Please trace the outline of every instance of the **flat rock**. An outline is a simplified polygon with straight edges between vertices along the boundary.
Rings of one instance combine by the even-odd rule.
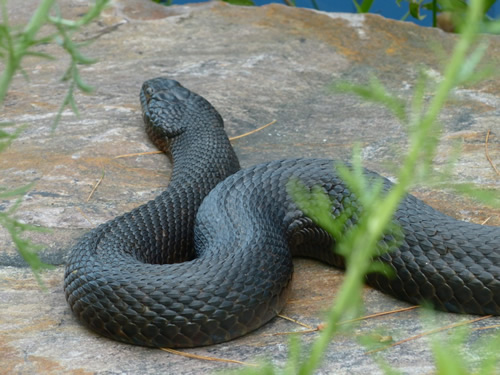
[[[39,256],[57,267],[40,275],[46,288],[42,290],[14,248],[9,236],[0,228],[0,350],[0,373],[39,374],[205,373],[215,370],[235,368],[239,365],[185,358],[161,351],[117,343],[96,335],[77,323],[65,301],[62,289],[63,267],[69,246],[86,231],[157,196],[168,184],[171,167],[165,155],[117,156],[156,150],[144,133],[138,96],[142,82],[155,76],[168,76],[206,97],[222,113],[229,136],[242,134],[276,119],[276,124],[257,133],[233,142],[243,167],[278,158],[318,156],[349,160],[354,144],[360,144],[364,165],[390,178],[403,157],[408,138],[405,128],[383,108],[331,90],[331,84],[338,81],[365,82],[376,75],[390,90],[409,102],[421,70],[440,80],[444,56],[448,56],[457,37],[437,30],[369,15],[326,13],[277,5],[258,7],[237,7],[217,2],[167,8],[140,0],[115,0],[98,21],[74,36],[79,41],[94,40],[83,52],[99,61],[95,64],[80,67],[82,78],[95,87],[93,95],[75,94],[80,117],[65,109],[60,126],[52,132],[52,123],[68,89],[60,79],[70,61],[62,49],[53,43],[39,47],[39,51],[56,56],[54,62],[29,56],[23,63],[29,82],[19,73],[14,80],[0,114],[0,120],[27,124],[25,129],[0,158],[0,185],[11,188],[36,183],[23,199],[15,215],[24,222],[51,229],[49,233],[30,233],[30,238],[45,246]],[[497,190],[500,180],[485,155],[485,138],[489,129],[489,157],[494,164],[500,165],[499,128],[500,104],[500,78],[496,76],[475,85],[457,88],[440,118],[445,127],[433,167],[444,172],[458,142],[462,150],[452,172],[451,179]],[[382,373],[376,363],[356,338],[374,330],[397,341],[429,330],[417,309],[363,321],[355,330],[340,335],[332,342],[319,373]],[[293,294],[283,313],[312,326],[319,324],[343,279],[342,272],[314,261],[298,259]],[[250,362],[267,359],[280,366],[286,361],[288,336],[275,334],[302,329],[293,323],[278,318],[242,339],[186,352]],[[500,226],[500,211],[481,205],[445,189],[419,187],[413,193],[441,211],[463,220]],[[427,339],[420,339],[387,349],[379,355],[404,374],[433,373],[434,367]],[[363,290],[367,314],[409,306],[367,287]],[[35,8],[32,0],[8,2],[9,19],[18,26],[26,22]],[[62,16],[75,20],[87,11],[87,0],[60,3]],[[500,37],[484,36],[489,43],[486,59],[496,67],[500,62]],[[436,313],[439,326],[471,318],[452,314]],[[498,317],[475,323],[474,328],[500,323]],[[317,332],[300,336],[305,347],[315,340]],[[470,342],[489,334],[489,330],[473,331]],[[13,202],[3,201],[0,206],[4,211]],[[102,181],[90,198],[91,191],[103,175]],[[471,351],[467,356],[473,360],[478,353]]]

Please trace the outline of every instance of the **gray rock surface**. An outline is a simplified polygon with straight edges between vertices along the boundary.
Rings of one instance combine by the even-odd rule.
[[[275,5],[258,8],[212,3],[166,8],[146,1],[115,0],[99,21],[77,35],[78,41],[96,39],[84,52],[100,62],[81,68],[82,77],[96,88],[94,95],[76,95],[80,118],[65,110],[60,126],[51,133],[51,124],[68,87],[59,81],[69,60],[57,45],[47,44],[39,50],[57,56],[55,62],[29,57],[22,64],[30,78],[28,82],[18,73],[0,113],[0,120],[27,123],[27,128],[0,158],[0,185],[15,188],[34,181],[36,186],[25,196],[16,216],[25,222],[51,229],[50,233],[33,233],[30,238],[46,246],[40,257],[57,267],[41,275],[47,289],[43,292],[16,252],[7,234],[0,227],[0,373],[11,374],[130,374],[139,373],[198,374],[240,366],[186,358],[159,351],[121,344],[97,336],[80,325],[72,316],[61,289],[65,255],[72,242],[87,230],[155,197],[168,183],[171,167],[164,155],[149,155],[115,159],[118,155],[155,150],[143,131],[138,95],[142,81],[157,76],[170,76],[209,99],[221,112],[230,136],[241,134],[276,119],[278,123],[256,134],[233,142],[243,167],[273,159],[298,156],[318,156],[349,160],[354,144],[360,143],[365,165],[390,178],[402,157],[407,140],[405,129],[383,109],[348,95],[333,93],[328,86],[337,81],[367,82],[373,74],[392,90],[408,101],[421,68],[439,80],[442,63],[434,47],[449,52],[457,36],[372,15],[330,14]],[[461,141],[462,151],[452,174],[453,180],[498,190],[500,181],[484,155],[485,135],[490,128],[489,150],[492,161],[500,166],[499,128],[500,102],[500,78],[494,77],[476,85],[457,89],[441,117],[445,127],[434,168],[443,170],[456,143]],[[357,341],[359,335],[377,330],[397,341],[428,330],[416,310],[363,321],[355,330],[336,337],[318,374],[382,373],[374,360]],[[342,272],[312,261],[297,259],[293,295],[283,313],[313,326],[320,323],[343,278]],[[190,350],[186,352],[250,362],[265,358],[280,366],[287,359],[287,335],[272,335],[302,328],[278,317],[261,329],[241,339],[220,345]],[[500,211],[485,207],[444,189],[418,188],[414,193],[437,209],[460,219],[500,226]],[[427,339],[418,339],[381,352],[383,358],[405,374],[432,373],[434,368]],[[366,287],[364,296],[367,314],[409,306]],[[37,5],[31,0],[8,2],[9,17],[16,24],[24,24]],[[64,17],[76,19],[86,11],[87,0],[61,1],[60,8]],[[488,60],[497,67],[500,62],[500,37],[489,36]],[[440,326],[470,318],[438,312],[436,322]],[[104,170],[104,179],[88,202],[88,195]],[[499,324],[498,317],[476,323],[474,327]],[[300,336],[305,346],[313,341],[317,333]],[[492,330],[474,331],[470,343]],[[8,208],[8,202],[0,202],[0,209]],[[463,354],[472,358],[482,352]]]

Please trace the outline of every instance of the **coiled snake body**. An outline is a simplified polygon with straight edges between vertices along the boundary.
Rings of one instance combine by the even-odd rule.
[[[286,186],[291,177],[297,178],[309,187],[320,185],[333,201],[332,215],[336,216],[347,206],[357,208],[356,199],[336,174],[332,160],[298,159],[275,161],[239,171],[239,163],[224,131],[222,118],[206,100],[184,88],[175,81],[158,78],[144,83],[140,96],[147,133],[158,147],[169,152],[175,165],[169,187],[154,200],[98,227],[82,237],[72,249],[67,263],[64,284],[66,298],[75,315],[94,331],[113,339],[134,344],[155,347],[191,347],[219,343],[245,334],[259,327],[279,313],[286,301],[293,269],[292,255],[314,257],[338,266],[343,266],[342,258],[331,251],[333,240],[298,209],[288,194]],[[379,273],[370,275],[367,282],[379,289],[411,303],[429,302],[439,309],[454,312],[500,315],[500,228],[460,222],[437,211],[409,194],[399,206],[394,219],[401,227],[404,237],[395,251],[381,255],[381,259],[395,271],[395,277],[389,279]],[[356,208],[350,222],[356,221]]]

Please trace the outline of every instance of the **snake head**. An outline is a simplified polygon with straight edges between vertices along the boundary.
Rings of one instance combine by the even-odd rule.
[[[149,137],[158,148],[169,154],[174,139],[181,140],[188,140],[198,139],[212,133],[214,128],[223,128],[223,119],[213,106],[204,98],[185,88],[176,81],[162,77],[147,80],[143,85],[140,94],[140,98],[146,131]]]
[[[148,133],[153,140],[156,137],[166,137],[170,139],[178,136],[190,128],[209,126],[223,127],[223,120],[219,114],[207,100],[185,88],[177,81],[161,77],[147,80],[143,85],[141,90],[140,97],[144,120]]]
[[[146,125],[148,133],[152,131],[155,136],[173,138],[182,133],[185,129],[185,122],[182,120],[186,112],[186,103],[190,100],[191,92],[182,86],[176,81],[161,77],[146,81],[143,85],[140,94],[140,98],[143,114],[144,121]]]

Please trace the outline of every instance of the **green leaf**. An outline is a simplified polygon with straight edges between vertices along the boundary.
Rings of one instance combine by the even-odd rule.
[[[491,7],[495,4],[497,0],[484,0],[484,12],[487,13]]]
[[[383,275],[388,278],[393,278],[395,275],[395,271],[388,265],[379,261],[373,261],[375,262],[371,263],[367,271],[367,273],[379,273]]]
[[[222,0],[230,4],[242,6],[253,6],[256,4],[251,0]]]
[[[497,190],[493,189],[489,190],[477,188],[477,186],[471,183],[461,183],[459,184],[452,184],[451,187],[455,190],[476,200],[482,203],[492,207],[500,207],[500,196]]]
[[[494,375],[498,373],[498,367],[499,363],[498,350],[497,348],[500,347],[500,335],[497,331],[497,334],[492,337],[487,337],[479,341],[474,349],[475,352],[480,352],[481,354],[482,360],[478,369],[476,373],[483,375]]]
[[[462,0],[439,0],[439,2],[441,6],[441,11],[460,12],[466,12],[468,9],[468,5],[466,1]]]
[[[431,11],[435,10],[434,9],[434,3],[431,1],[427,3],[421,5],[421,8],[424,9]],[[439,3],[440,2],[436,3],[436,8],[437,12],[442,12],[443,10]]]
[[[56,32],[57,33],[53,33],[41,38],[32,40],[26,41],[26,47],[29,47],[42,45],[52,43],[57,36],[59,34]]]
[[[474,50],[465,60],[461,66],[459,72],[457,76],[457,85],[468,83],[472,81],[476,81],[484,76],[484,74],[490,72],[485,72],[478,69],[477,68],[488,48],[488,44],[486,41],[482,41]]]
[[[9,216],[12,208],[5,212],[0,212],[0,225],[4,227],[10,235],[11,239],[19,253],[31,268],[40,285],[43,285],[39,277],[39,271],[46,269],[53,269],[54,267],[41,261],[37,255],[36,252],[42,248],[41,246],[33,244],[30,240],[22,237],[22,234],[27,231],[49,232],[47,229],[27,224],[22,223]]]
[[[89,93],[93,91],[95,89],[90,85],[86,84],[81,78],[78,69],[75,67],[73,70],[73,79],[79,89],[84,92]],[[71,104],[73,109],[76,108],[76,107],[72,98],[71,97],[69,103]]]
[[[45,53],[39,52],[27,51],[25,55],[26,56],[32,56],[41,58],[53,61],[54,61],[57,59],[53,56]]]
[[[358,13],[368,13],[370,10],[373,3],[373,0],[363,0],[360,5],[356,0],[352,0],[355,7]]]
[[[0,26],[0,57],[4,63],[4,69],[0,75],[0,103],[4,99],[13,76],[19,71],[28,79],[26,72],[21,68],[20,64],[23,57],[28,56],[52,60],[53,56],[31,49],[46,43],[59,42],[71,57],[71,63],[63,78],[71,81],[68,93],[61,108],[56,117],[56,123],[61,115],[63,108],[68,104],[77,113],[76,104],[73,96],[74,86],[85,92],[91,91],[92,87],[86,84],[79,75],[77,64],[90,64],[96,61],[83,55],[79,49],[82,45],[73,42],[70,37],[71,31],[89,23],[98,16],[107,4],[109,0],[96,0],[86,14],[77,21],[65,20],[60,17],[48,19],[54,0],[40,0],[38,6],[26,25],[21,28],[9,26],[8,19],[6,0],[0,0],[0,11],[2,22]],[[39,281],[38,271],[49,266],[40,261],[36,253],[38,247],[21,236],[25,231],[40,230],[40,228],[17,221],[11,217],[22,201],[18,198],[6,211],[0,212],[0,223],[8,232],[19,253],[31,267]],[[25,127],[12,124],[0,123],[2,129],[13,127],[12,131],[8,129],[0,131],[0,152],[6,149]],[[30,189],[31,184],[15,189],[0,188],[0,199],[9,199],[20,197]],[[46,34],[39,39],[36,35],[44,24],[51,21],[56,27],[58,33]]]
[[[108,6],[109,0],[96,0],[94,3],[92,8],[81,18],[79,26],[80,27],[88,24],[98,17],[99,17],[103,10]]]
[[[411,16],[418,20],[422,20],[426,17],[420,15],[420,4],[412,1],[409,4],[409,11]]]
[[[32,188],[34,184],[32,183],[31,183],[16,189],[6,191],[4,187],[0,187],[0,199],[7,199],[21,196],[27,193]]]
[[[347,218],[344,214],[334,218],[332,215],[332,202],[328,196],[321,187],[315,186],[311,189],[307,188],[301,181],[293,177],[287,184],[287,191],[301,211],[318,225],[327,231],[336,239],[342,238],[343,228]]]
[[[91,9],[79,19],[75,21],[62,18],[60,14],[56,17],[49,16],[47,20],[57,27],[69,30],[75,30],[80,28],[88,24],[100,15],[100,14],[108,4],[109,0],[96,0],[93,5]]]
[[[485,22],[482,26],[482,31],[486,33],[495,34],[500,34],[500,20],[496,20],[498,21]]]
[[[76,83],[72,80],[68,89],[68,92],[63,102],[59,108],[53,123],[52,126],[52,130],[53,132],[59,123],[63,112],[65,108],[69,105],[76,116],[79,116],[79,112],[75,103],[73,94]]]
[[[311,3],[314,9],[319,10],[321,9],[319,7],[316,0],[311,0]]]
[[[0,142],[0,153],[4,150],[8,147],[9,147],[13,140],[24,130],[26,126],[21,126],[16,129],[16,128],[11,132],[6,132],[2,131],[2,135],[0,138],[3,138]],[[0,126],[3,127],[10,127],[12,126],[7,123],[1,123]]]
[[[154,2],[165,6],[169,6],[172,5],[173,1],[174,0],[151,0]]]
[[[301,354],[303,349],[300,342],[298,336],[292,335],[289,341],[288,348],[289,353],[288,354],[288,359],[285,366],[284,371],[285,374],[297,374],[300,364]]]
[[[72,42],[69,38],[65,37],[62,46],[68,51],[72,58],[74,63],[76,63],[86,65],[94,64],[97,60],[97,59],[87,57],[82,54],[79,50],[80,46]]]
[[[346,82],[340,82],[332,86],[332,89],[341,92],[352,93],[361,97],[367,101],[382,104],[394,114],[398,119],[404,123],[407,121],[406,106],[404,101],[396,96],[389,93],[381,83],[376,78],[372,77],[369,86],[363,85],[357,85]]]
[[[467,332],[463,327],[457,327],[452,334],[450,339],[445,342],[441,342],[434,338],[432,341],[431,345],[434,357],[434,360],[438,374],[443,375],[467,375],[471,373],[467,369],[467,365],[464,356],[457,356],[456,351],[452,348],[458,348],[464,345]]]

